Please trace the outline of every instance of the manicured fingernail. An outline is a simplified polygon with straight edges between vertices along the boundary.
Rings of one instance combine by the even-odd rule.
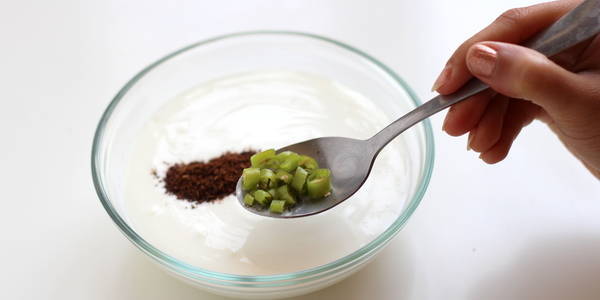
[[[471,144],[474,139],[476,133],[476,129],[473,129],[469,134],[468,138],[467,147],[467,151],[468,151],[472,150],[471,145]]]
[[[448,118],[446,117],[443,122],[442,129],[442,131],[446,132],[446,128],[448,120]]]
[[[476,44],[471,50],[467,59],[467,63],[470,70],[474,75],[485,77],[488,77],[492,75],[494,71],[496,62],[497,54],[496,50],[482,44]]]
[[[481,159],[484,163],[489,164],[491,164],[485,160],[484,157],[484,153],[482,153],[479,155],[479,159]]]
[[[454,109],[454,106],[451,106],[448,110],[448,111],[443,122],[442,129],[445,132],[447,132],[447,122],[448,124],[449,117],[452,113]]]
[[[450,78],[451,72],[451,67],[447,65],[444,68],[436,80],[432,87],[431,91],[435,91],[437,90],[444,85],[445,85]]]

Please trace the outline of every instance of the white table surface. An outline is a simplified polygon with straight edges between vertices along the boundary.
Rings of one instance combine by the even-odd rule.
[[[222,299],[194,289],[166,275],[143,257],[117,229],[102,208],[93,189],[90,171],[90,151],[93,132],[101,113],[115,93],[137,71],[167,53],[198,40],[233,31],[259,29],[284,29],[313,32],[344,41],[380,58],[406,79],[423,99],[429,98],[432,81],[456,46],[507,8],[525,5],[533,1],[517,0],[489,1],[462,0],[450,1],[343,1],[77,1],[5,1],[0,1],[0,186],[3,193],[0,211],[0,252],[3,258],[0,275],[0,299]],[[535,123],[524,130],[506,161],[494,166],[484,165],[474,153],[465,151],[465,137],[451,138],[440,131],[443,114],[432,118],[436,144],[436,163],[428,192],[410,222],[373,263],[349,279],[324,290],[297,299],[600,299],[600,185],[543,125]]]

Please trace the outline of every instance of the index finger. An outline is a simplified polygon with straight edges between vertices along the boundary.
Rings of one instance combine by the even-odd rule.
[[[547,27],[566,13],[583,1],[581,0],[560,0],[521,8],[517,8],[506,11],[491,24],[463,43],[454,53],[450,58],[435,85],[434,89],[441,94],[449,94],[454,92],[468,81],[472,77],[466,65],[465,58],[469,49],[473,44],[484,41],[497,41],[511,43],[520,43],[525,41],[543,29]]]

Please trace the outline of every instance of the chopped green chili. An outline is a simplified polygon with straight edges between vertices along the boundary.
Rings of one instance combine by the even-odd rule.
[[[313,199],[317,199],[322,198],[326,196],[330,193],[331,189],[331,185],[330,170],[328,169],[316,169],[309,175],[306,183],[308,196]]]
[[[283,212],[285,208],[285,204],[286,202],[282,200],[273,200],[270,204],[269,211],[275,213],[283,213]]]
[[[307,198],[314,199],[320,199],[328,196],[331,192],[331,173],[329,169],[322,169],[314,158],[304,155],[300,155],[291,151],[277,153],[272,149],[257,153],[251,157],[251,168],[244,169],[242,175],[242,186],[245,192],[243,201],[245,205],[265,208],[274,213],[281,213]]]
[[[302,192],[305,185],[306,180],[309,174],[306,170],[301,167],[297,167],[297,168],[291,183],[291,187],[297,191],[298,192]]]
[[[258,168],[247,168],[243,170],[242,179],[242,181],[243,189],[247,191],[252,190],[256,188],[260,180],[260,169]]]

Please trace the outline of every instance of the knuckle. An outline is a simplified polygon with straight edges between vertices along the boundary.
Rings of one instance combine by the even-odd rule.
[[[532,79],[537,77],[537,73],[533,67],[529,66],[523,66],[518,75],[514,78],[516,79],[514,83],[516,92],[519,95],[529,100],[533,100],[535,99],[529,99],[535,96],[530,94],[534,91],[538,88],[538,81]]]
[[[478,34],[476,34],[468,39],[459,46],[448,60],[446,64],[449,65],[457,65],[464,64],[465,62],[465,57],[466,57],[469,50],[473,45],[483,40],[482,39]]]
[[[521,8],[516,8],[510,9],[501,14],[496,20],[495,22],[498,23],[505,24],[509,26],[514,26],[519,24],[527,16],[528,12],[528,8],[527,7],[523,7]]]
[[[553,84],[552,72],[548,72],[547,70],[551,69],[549,61],[541,58],[536,55],[532,55],[528,57],[528,59],[523,61],[518,65],[519,71],[516,77],[516,84],[518,85],[518,89],[521,94],[530,94],[535,91],[548,84]]]

